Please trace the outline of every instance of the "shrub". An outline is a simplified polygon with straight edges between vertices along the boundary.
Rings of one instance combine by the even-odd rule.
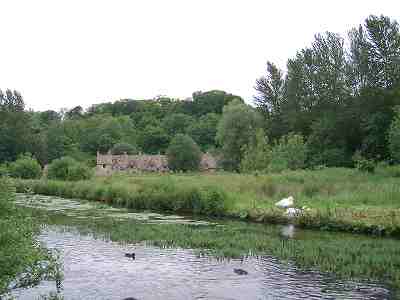
[[[114,155],[121,155],[125,153],[129,155],[133,154],[137,154],[137,149],[132,145],[128,143],[116,143],[111,150],[111,153]]]
[[[169,168],[175,171],[191,171],[198,170],[201,158],[201,152],[197,144],[193,140],[189,135],[177,134],[172,140],[167,150],[168,164]]]
[[[78,163],[70,167],[69,172],[69,176],[68,180],[72,181],[76,181],[81,180],[90,179],[92,175],[92,171],[85,165],[81,163]]]
[[[376,167],[376,163],[372,160],[371,159],[367,159],[361,156],[360,151],[359,153],[358,151],[354,154],[353,159],[355,166],[359,171],[364,172],[372,173],[374,172]]]
[[[39,282],[38,279],[45,278],[49,280],[54,280],[53,274],[54,260],[50,256],[50,252],[45,251],[35,240],[35,236],[40,230],[40,224],[30,215],[26,211],[20,210],[14,205],[15,193],[15,187],[10,179],[4,177],[0,179],[0,277],[0,295],[7,293],[14,286],[23,287],[34,286]],[[1,300],[4,297],[0,296]]]
[[[306,159],[307,148],[303,138],[301,135],[291,133],[286,136],[283,136],[275,146],[273,147],[271,157],[271,162],[269,168],[270,171],[282,171],[286,169],[295,170],[304,168]]]
[[[10,163],[8,170],[8,172],[10,176],[15,178],[30,179],[36,179],[41,177],[42,172],[41,167],[37,160],[34,158],[29,154],[24,154],[26,155],[22,155],[14,162]]]
[[[92,175],[91,170],[85,165],[76,161],[76,160],[70,157],[63,157],[55,160],[49,165],[48,170],[48,175],[47,175],[49,179],[54,179],[71,181],[75,181],[89,179]]]
[[[205,215],[214,216],[223,216],[227,209],[227,196],[224,191],[215,187],[211,186],[203,190],[201,198],[202,207],[201,208],[200,213]]]

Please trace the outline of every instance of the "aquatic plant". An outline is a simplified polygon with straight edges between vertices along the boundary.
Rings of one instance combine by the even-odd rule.
[[[295,203],[298,207],[307,206],[311,210],[299,218],[289,220],[297,225],[316,229],[345,231],[371,234],[400,236],[400,188],[396,174],[390,166],[379,166],[374,174],[359,172],[355,169],[333,168],[309,171],[299,170],[259,176],[229,173],[201,174],[196,173],[167,175],[152,174],[136,175],[116,175],[71,183],[63,181],[43,180],[15,180],[18,192],[25,192],[27,187],[39,194],[60,196],[99,201],[129,208],[173,211],[177,212],[240,218],[261,222],[280,223],[287,223],[288,219],[284,210],[276,210],[274,203],[291,195],[296,199]]]
[[[242,258],[250,256],[273,256],[284,262],[293,263],[304,270],[311,269],[330,273],[344,279],[364,280],[385,282],[396,288],[400,288],[400,246],[398,240],[354,235],[343,233],[333,233],[296,230],[292,238],[282,235],[283,227],[277,226],[270,226],[233,221],[220,221],[207,226],[199,226],[176,224],[148,224],[129,219],[120,220],[110,217],[98,219],[76,219],[59,214],[53,214],[45,221],[60,226],[72,226],[82,234],[89,234],[97,238],[115,241],[122,243],[142,243],[163,248],[178,247],[182,248],[193,249],[200,255],[209,255],[219,259]]]

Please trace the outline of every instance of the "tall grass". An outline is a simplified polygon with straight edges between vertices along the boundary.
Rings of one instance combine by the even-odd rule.
[[[100,201],[129,208],[173,211],[181,213],[189,213],[213,216],[224,216],[244,218],[256,221],[278,223],[292,222],[301,226],[329,230],[347,231],[372,234],[400,236],[400,188],[397,175],[397,167],[378,167],[375,174],[365,174],[354,169],[336,168],[328,168],[312,171],[290,171],[277,174],[261,175],[251,175],[224,173],[201,175],[197,173],[177,175],[142,175],[138,176],[118,175],[71,183],[59,181],[33,180],[17,180],[17,188],[20,193],[31,188],[35,193]],[[276,208],[274,204],[281,199],[290,195],[294,196],[296,207],[308,206],[310,210],[301,217],[289,221],[284,211]]]
[[[216,186],[198,186],[194,184],[182,184],[174,178],[167,176],[155,180],[151,180],[137,184],[122,183],[115,180],[107,181],[84,181],[72,183],[70,182],[45,180],[35,181],[17,181],[17,191],[22,192],[31,189],[34,193],[46,195],[54,195],[62,197],[83,199],[101,201],[107,203],[134,209],[169,211],[184,213],[190,213],[211,216],[222,216],[226,214],[230,205],[228,197],[224,191]]]

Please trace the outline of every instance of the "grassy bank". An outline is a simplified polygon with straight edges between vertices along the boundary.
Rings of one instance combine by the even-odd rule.
[[[226,173],[206,174],[161,175],[155,174],[131,176],[127,175],[115,175],[111,177],[97,178],[88,181],[72,182],[37,180],[22,180],[16,181],[18,192],[30,191],[41,194],[100,201],[129,208],[157,210],[199,214],[210,216],[225,216],[242,218],[262,222],[279,223],[292,222],[303,227],[381,235],[400,236],[400,189],[399,180],[400,172],[395,168],[386,167],[377,169],[375,174],[362,173],[354,169],[334,168],[311,171],[296,171],[266,175],[247,175]],[[287,219],[284,211],[275,207],[275,202],[290,195],[294,196],[296,207],[308,206],[310,210],[302,216],[292,220]]]
[[[31,216],[15,208],[12,204],[15,190],[10,181],[5,178],[0,178],[0,295],[7,292],[13,288],[32,286],[35,285],[44,278],[49,279],[61,278],[56,261],[51,254],[44,249],[35,241],[35,237],[39,230],[39,223],[35,222]]]

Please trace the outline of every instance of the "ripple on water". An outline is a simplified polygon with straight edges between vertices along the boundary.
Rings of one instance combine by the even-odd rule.
[[[129,297],[140,299],[389,299],[389,292],[382,287],[372,284],[360,284],[347,281],[338,281],[317,272],[307,272],[301,271],[290,265],[282,264],[275,258],[266,256],[255,258],[224,260],[217,260],[207,256],[198,256],[194,251],[181,249],[163,249],[147,246],[143,243],[132,245],[127,244],[123,245],[106,240],[96,239],[90,235],[82,235],[71,229],[67,231],[51,225],[38,237],[47,247],[60,250],[64,266],[63,296],[67,299],[123,299]],[[13,294],[19,299],[34,299],[39,295],[48,293],[54,290],[54,283],[43,282],[38,286],[28,290],[18,290]],[[248,275],[237,275],[233,269],[241,269],[247,271]],[[135,252],[136,260],[125,257],[125,253]]]
[[[389,299],[389,291],[381,286],[373,284],[364,284],[348,281],[339,281],[326,275],[310,271],[302,271],[290,264],[284,264],[275,258],[267,256],[227,260],[218,260],[208,256],[198,256],[195,251],[180,249],[162,249],[141,243],[133,245],[116,243],[89,235],[83,235],[69,227],[49,226],[43,231],[39,238],[49,249],[57,249],[61,252],[64,268],[63,294],[65,299],[122,299],[130,297],[137,299],[372,299]],[[132,219],[149,224],[168,224],[173,223],[184,224],[209,225],[209,222],[197,221],[180,216],[133,212],[126,209],[113,208],[95,203],[54,197],[18,195],[16,202],[21,205],[62,213],[73,218],[99,218],[110,217],[122,220]],[[13,293],[17,299],[34,299],[55,290],[55,283],[43,281],[39,286],[26,290],[17,290]],[[285,226],[280,234],[286,238],[292,238],[295,234],[295,227]],[[125,257],[125,253],[136,253],[136,260]],[[235,269],[245,270],[247,275],[238,275]]]

